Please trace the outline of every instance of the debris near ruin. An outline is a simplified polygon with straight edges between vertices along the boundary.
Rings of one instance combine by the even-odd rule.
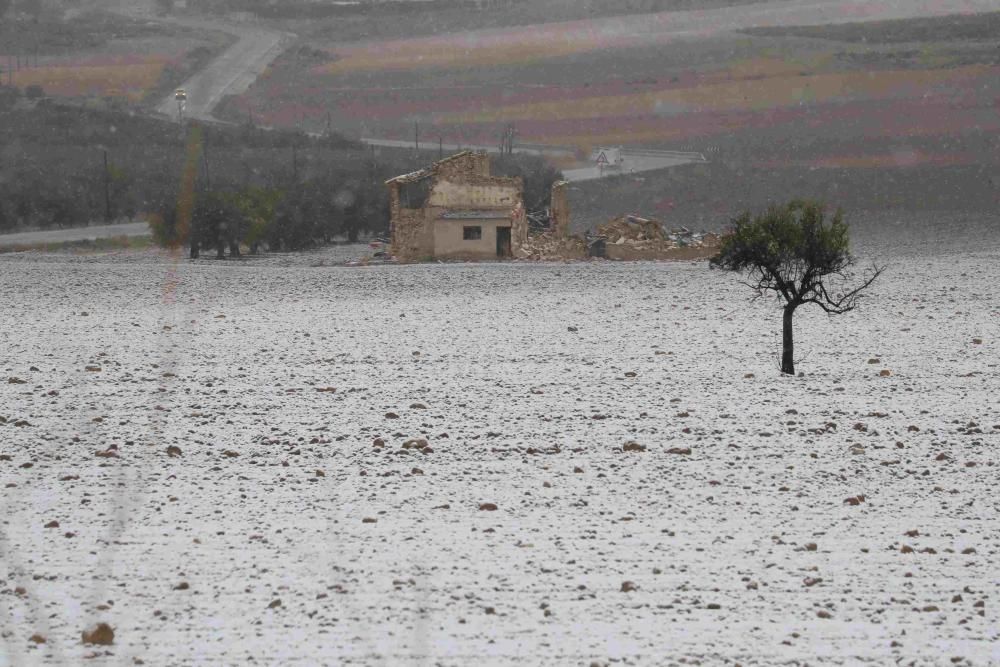
[[[588,247],[586,241],[579,236],[559,235],[550,230],[537,234],[529,235],[527,240],[522,246],[518,253],[519,258],[529,260],[542,261],[579,260],[588,258]]]
[[[568,182],[560,181],[552,185],[550,207],[546,212],[529,215],[529,228],[527,238],[516,254],[518,258],[538,261],[550,261],[586,259],[588,255],[587,243],[584,238],[569,234],[570,214],[568,199]]]
[[[715,254],[720,244],[721,238],[715,233],[696,233],[683,226],[668,230],[661,221],[632,214],[627,214],[614,219],[603,225],[599,225],[591,242],[591,248],[602,248],[605,258],[621,260],[698,259],[709,257]]]

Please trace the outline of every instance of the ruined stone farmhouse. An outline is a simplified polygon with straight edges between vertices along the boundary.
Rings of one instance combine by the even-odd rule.
[[[553,184],[549,208],[542,214],[528,214],[523,199],[522,179],[491,175],[490,157],[484,152],[466,151],[439,161],[422,170],[386,181],[390,196],[391,255],[401,261],[410,262],[436,259],[473,260],[504,258],[544,260],[576,260],[594,256],[624,260],[691,259],[709,255],[716,238],[708,244],[686,231],[667,232],[662,222],[633,215],[623,216],[597,229],[598,234],[588,239],[571,233],[567,182]]]
[[[511,257],[517,256],[527,240],[527,221],[523,198],[523,181],[519,178],[491,176],[489,156],[485,153],[466,151],[437,162],[425,169],[389,180],[391,248],[392,255],[403,261],[418,261],[426,259],[483,259]]]

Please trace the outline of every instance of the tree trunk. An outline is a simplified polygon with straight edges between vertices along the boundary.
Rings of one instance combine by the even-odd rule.
[[[229,245],[230,247],[230,255],[233,257],[240,257],[241,255],[239,246],[239,242],[231,241]]]
[[[794,364],[793,320],[793,315],[796,308],[796,305],[788,305],[784,308],[783,315],[783,348],[781,370],[782,374],[795,375]]]
[[[221,260],[225,260],[225,244],[223,240],[219,239],[216,244],[217,254],[215,259]]]
[[[199,256],[200,247],[197,241],[192,240],[190,246],[190,259],[197,259]]]

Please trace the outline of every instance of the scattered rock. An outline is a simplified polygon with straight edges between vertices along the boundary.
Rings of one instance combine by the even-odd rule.
[[[48,529],[55,528],[59,528],[60,526],[59,522],[56,520],[52,520],[44,525],[44,527]]]
[[[666,454],[679,455],[691,455],[692,451],[690,447],[674,447],[667,450]]]
[[[29,639],[30,642],[37,644],[45,644],[47,640],[43,635],[37,633],[32,635]]]
[[[276,609],[281,607],[283,602],[279,599],[274,599],[273,601],[268,604],[268,609]]]
[[[167,453],[169,457],[178,457],[182,455],[182,450],[178,446],[172,445],[167,447],[166,453]]]
[[[222,452],[222,455],[228,458],[235,458],[240,456],[240,453],[233,450],[226,450]]]
[[[621,592],[632,592],[638,590],[638,586],[634,582],[630,581],[624,581],[621,585]]]
[[[482,503],[478,506],[480,511],[497,511],[498,507],[496,504],[487,502],[488,503]]]
[[[392,420],[399,419],[399,415],[393,412],[388,412],[384,414],[384,418]]]
[[[634,441],[628,441],[622,447],[623,452],[644,452],[647,448],[643,445]]]
[[[90,645],[112,645],[114,642],[115,634],[113,629],[106,623],[102,622],[82,632],[82,643]]]

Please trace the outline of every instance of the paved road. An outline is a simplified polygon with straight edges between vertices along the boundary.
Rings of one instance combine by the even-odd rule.
[[[93,240],[105,238],[115,238],[123,236],[132,237],[148,236],[150,232],[148,224],[144,221],[134,223],[127,223],[41,231],[20,232],[0,235],[0,247],[28,246],[46,243],[56,243]]]
[[[257,78],[282,51],[290,36],[286,34],[255,27],[226,26],[225,30],[239,37],[238,41],[216,59],[205,69],[182,84],[188,96],[185,112],[186,117],[207,120],[213,119],[212,112],[225,96],[241,94],[247,90]],[[178,110],[174,95],[170,94],[156,107],[159,112],[176,119]]]
[[[292,34],[266,28],[254,23],[239,23],[199,18],[195,19],[170,15],[161,16],[156,13],[152,3],[147,0],[97,0],[97,7],[133,18],[169,23],[190,28],[215,30],[233,35],[238,40],[203,70],[180,85],[189,94],[184,113],[187,118],[213,120],[213,111],[225,96],[242,94],[249,87],[295,36]],[[179,115],[174,93],[170,93],[156,108],[158,112],[174,119]]]

